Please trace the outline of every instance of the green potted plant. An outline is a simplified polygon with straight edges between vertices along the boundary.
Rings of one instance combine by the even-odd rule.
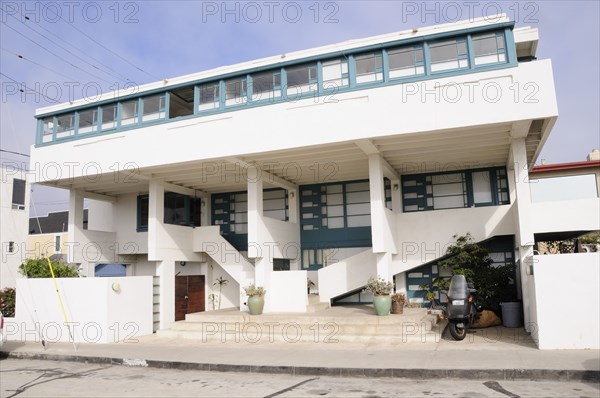
[[[393,289],[393,283],[386,281],[382,278],[370,277],[364,290],[373,293],[373,302],[376,314],[379,316],[389,315],[392,303],[390,294]]]
[[[406,302],[406,296],[402,293],[396,293],[391,296],[391,302],[392,300],[391,309],[391,313],[394,314],[403,314],[403,309]]]
[[[262,314],[264,306],[264,296],[266,292],[264,288],[259,286],[255,286],[255,284],[252,284],[244,288],[245,292],[248,297],[247,304],[251,315],[258,315]]]

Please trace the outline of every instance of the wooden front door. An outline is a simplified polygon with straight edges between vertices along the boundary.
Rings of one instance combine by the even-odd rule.
[[[201,275],[196,275],[192,276],[175,276],[175,320],[177,321],[185,319],[185,315],[189,313],[201,312],[205,311],[205,276]]]

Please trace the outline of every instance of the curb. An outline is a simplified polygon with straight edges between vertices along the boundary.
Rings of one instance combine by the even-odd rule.
[[[354,377],[376,377],[407,378],[419,380],[438,379],[502,380],[511,381],[517,380],[546,381],[596,382],[600,381],[600,370],[566,370],[544,369],[432,369],[388,368],[362,368],[297,366],[287,365],[282,366],[221,364],[137,359],[104,357],[92,356],[64,355],[17,352],[0,352],[0,358],[44,360],[116,365],[132,367],[145,367],[163,369],[196,370],[204,371],[279,374],[310,376]]]

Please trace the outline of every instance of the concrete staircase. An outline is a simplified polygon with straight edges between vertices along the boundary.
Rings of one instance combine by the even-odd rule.
[[[437,316],[428,315],[425,309],[404,308],[404,315],[375,316],[372,306],[343,306],[326,309],[316,309],[311,313],[292,314],[290,313],[253,315],[234,309],[188,314],[185,321],[175,322],[169,330],[158,330],[157,335],[161,337],[190,339],[205,343],[301,343],[332,344],[340,342],[355,342],[394,345],[409,343],[434,343],[440,340],[443,329],[442,325],[437,323]]]

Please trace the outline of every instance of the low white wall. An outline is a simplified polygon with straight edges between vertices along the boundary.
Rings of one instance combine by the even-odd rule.
[[[58,278],[57,282],[74,341],[84,343],[107,343],[120,341],[133,342],[140,336],[152,334],[153,289],[151,276],[144,277],[100,278]],[[7,323],[5,330],[8,340],[27,341],[39,341],[43,338],[46,342],[71,341],[59,300],[52,279],[22,279],[17,281],[16,316],[13,323]],[[112,287],[117,282],[120,286],[120,291],[114,291]]]
[[[261,225],[260,223],[258,240],[257,244],[261,247],[262,257],[266,257],[296,259],[300,259],[300,228],[298,224],[274,219],[267,217],[260,217]]]
[[[535,300],[534,311],[531,319],[534,324],[530,325],[532,334],[540,349],[600,349],[600,293],[599,289],[600,271],[600,253],[580,253],[574,254],[540,255],[533,257],[533,264],[534,272],[533,279]]]
[[[360,253],[318,270],[319,289],[320,302],[329,302],[332,298],[361,287],[365,286],[370,276],[377,277],[377,272],[376,255],[369,249]]]
[[[600,199],[596,198],[561,201],[553,201],[537,203],[532,203],[532,215],[533,229],[534,233],[562,231],[571,231],[596,230],[600,229]]]
[[[307,271],[277,271],[270,274],[269,290],[265,293],[269,296],[269,312],[306,312],[308,303],[307,292]]]

